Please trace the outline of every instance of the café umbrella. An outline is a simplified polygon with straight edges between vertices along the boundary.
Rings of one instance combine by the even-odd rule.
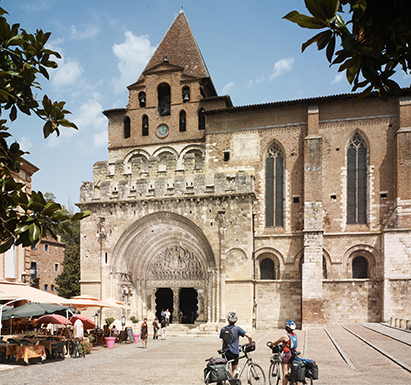
[[[2,316],[2,320],[6,320],[12,318],[10,317],[19,318],[38,317],[47,314],[53,313],[64,310],[68,309],[68,306],[57,305],[33,302],[29,302],[21,306],[9,309],[3,312]]]
[[[42,316],[36,320],[37,325],[44,324],[51,324],[70,325],[72,324],[70,320],[63,316],[56,314],[47,314]]]
[[[83,315],[79,314],[76,314],[70,318],[70,321],[74,324],[76,320],[80,320],[83,324],[84,329],[89,330],[89,329],[93,329],[95,327],[95,323],[89,318]]]

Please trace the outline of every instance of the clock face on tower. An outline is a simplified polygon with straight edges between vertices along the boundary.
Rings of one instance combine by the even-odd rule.
[[[157,136],[160,138],[165,138],[169,133],[169,127],[165,124],[160,124],[157,129]]]

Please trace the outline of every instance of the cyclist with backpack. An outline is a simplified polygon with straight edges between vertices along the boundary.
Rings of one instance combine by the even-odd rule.
[[[287,333],[280,337],[277,341],[273,342],[270,346],[272,348],[277,345],[283,343],[283,356],[281,364],[282,366],[283,377],[282,381],[283,385],[287,385],[288,381],[288,374],[291,368],[293,358],[293,354],[296,350],[297,346],[297,335],[295,332],[296,325],[292,320],[288,320],[285,324],[285,329]]]
[[[240,350],[239,352],[239,336],[248,338],[249,342],[249,346],[251,347],[253,343],[252,337],[247,332],[240,327],[235,325],[238,318],[236,312],[228,312],[227,319],[229,324],[223,327],[220,332],[220,337],[223,341],[223,349],[228,349],[226,356],[228,360],[232,360],[232,372],[235,378],[237,377],[236,369],[237,369]]]

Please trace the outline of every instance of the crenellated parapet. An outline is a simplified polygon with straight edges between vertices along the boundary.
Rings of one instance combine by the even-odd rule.
[[[196,168],[195,155],[185,157],[183,170],[176,170],[176,159],[172,156],[167,156],[165,169],[161,169],[159,159],[155,158],[150,159],[147,165],[139,158],[133,160],[129,169],[125,168],[122,162],[117,162],[111,165],[106,162],[97,162],[94,166],[94,175],[93,182],[84,182],[80,189],[80,203],[96,201],[123,200],[131,200],[153,198],[187,196],[196,196],[212,194],[218,194],[249,193],[254,191],[253,176],[243,171],[238,171],[234,174],[221,172],[210,175],[204,173],[202,169]]]

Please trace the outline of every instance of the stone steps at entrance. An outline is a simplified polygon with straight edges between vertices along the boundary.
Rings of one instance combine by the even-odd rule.
[[[166,334],[169,336],[192,335],[217,335],[219,329],[216,324],[198,323],[194,324],[170,324],[166,329]]]

